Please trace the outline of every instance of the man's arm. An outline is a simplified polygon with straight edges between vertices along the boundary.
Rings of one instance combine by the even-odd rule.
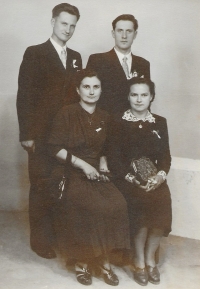
[[[40,76],[39,69],[39,61],[37,58],[35,50],[30,46],[25,52],[20,68],[18,82],[17,105],[17,109],[19,125],[20,133],[20,141],[23,142],[22,146],[32,148],[34,147],[34,138],[35,138],[33,130],[35,113],[36,97],[38,94],[38,90],[39,86],[38,81],[38,77]]]
[[[98,72],[101,67],[100,62],[100,56],[98,55],[92,54],[94,55],[90,55],[86,66],[87,69],[90,69],[95,71]]]

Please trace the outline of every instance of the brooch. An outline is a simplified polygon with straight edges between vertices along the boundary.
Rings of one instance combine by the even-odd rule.
[[[153,130],[152,133],[157,135],[158,138],[161,139],[161,136],[157,133],[160,131]]]

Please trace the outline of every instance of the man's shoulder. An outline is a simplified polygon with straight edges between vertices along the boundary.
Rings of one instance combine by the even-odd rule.
[[[25,55],[30,54],[43,54],[50,48],[52,44],[51,44],[50,40],[48,40],[45,42],[40,44],[34,45],[27,47],[27,49],[25,51]]]
[[[146,63],[147,64],[150,62],[144,58],[143,57],[132,54],[132,59],[133,57],[134,62],[142,63]]]
[[[81,56],[80,53],[70,48],[67,48],[68,53],[69,53],[73,56]]]
[[[114,52],[113,48],[112,50],[106,52],[100,53],[91,54],[90,57],[90,58],[97,59],[101,59],[99,60],[105,59],[109,57],[110,57],[110,55]]]
[[[47,40],[46,42],[34,45],[32,45],[26,48],[29,50],[38,50],[43,49],[47,47],[51,44],[50,40]]]

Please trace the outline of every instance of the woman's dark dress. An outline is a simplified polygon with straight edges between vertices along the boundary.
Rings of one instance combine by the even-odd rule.
[[[115,248],[130,248],[129,225],[126,201],[116,187],[111,182],[91,181],[87,179],[82,170],[71,167],[69,184],[66,195],[63,197],[62,206],[64,209],[60,215],[61,225],[58,234],[59,242],[62,252],[70,258],[83,259],[97,257],[103,254],[108,254],[108,252]],[[49,141],[51,154],[55,156],[62,148],[66,148],[70,153],[92,165],[98,170],[99,168],[99,159],[103,154],[103,149],[105,141],[108,122],[108,114],[97,108],[95,112],[91,115],[87,112],[78,103],[63,108],[59,113],[55,119],[52,132]]]
[[[171,210],[171,198],[169,189],[166,182],[162,183],[160,187],[153,191],[148,193],[125,180],[126,174],[130,172],[130,165],[133,158],[137,160],[142,157],[148,157],[154,164],[158,171],[162,170],[168,173],[171,163],[171,159],[169,147],[168,134],[166,119],[160,116],[153,114],[155,119],[155,123],[139,121],[135,122],[122,119],[122,115],[118,116],[112,123],[113,128],[111,129],[109,145],[109,157],[108,161],[109,167],[115,176],[115,184],[122,193],[127,201],[129,213],[131,235],[133,236],[141,227],[156,228],[164,229],[164,235],[167,236],[171,230],[172,213]]]

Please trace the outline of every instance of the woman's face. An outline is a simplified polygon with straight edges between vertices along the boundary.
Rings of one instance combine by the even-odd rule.
[[[82,80],[79,88],[77,88],[77,91],[80,96],[82,102],[89,104],[95,103],[98,101],[101,94],[101,83],[99,79],[95,76],[91,77],[86,77]]]
[[[133,112],[142,113],[143,113],[147,112],[149,105],[152,99],[152,97],[150,93],[149,86],[146,84],[135,84],[130,87],[130,91],[128,99],[129,99],[130,105]]]

